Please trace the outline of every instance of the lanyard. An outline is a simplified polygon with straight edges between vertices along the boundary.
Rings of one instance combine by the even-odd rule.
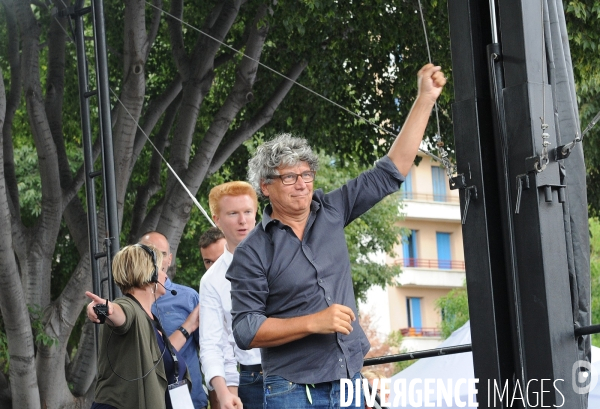
[[[179,369],[179,364],[177,356],[174,349],[159,320],[153,313],[153,320],[148,316],[138,300],[131,294],[126,294],[126,296],[130,298],[136,302],[144,312],[144,315],[153,326],[155,328],[159,331],[162,336],[165,345],[172,357],[174,364],[174,368],[175,382],[178,383]]]

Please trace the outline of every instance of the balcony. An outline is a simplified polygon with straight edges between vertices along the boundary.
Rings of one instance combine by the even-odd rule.
[[[430,194],[425,194],[409,193],[404,192],[405,199],[401,211],[405,216],[407,220],[441,221],[444,222],[456,222],[460,223],[461,218],[459,198],[454,196],[441,196]]]
[[[414,258],[409,258],[405,259],[397,259],[394,264],[402,267],[402,272],[396,279],[396,284],[400,286],[411,287],[422,287],[443,289],[448,288],[454,288],[463,287],[465,278],[466,279],[464,261],[455,260],[422,259]]]
[[[441,331],[439,328],[429,327],[431,328],[423,327],[411,327],[407,328],[401,328],[400,330],[403,337],[441,337]]]
[[[394,263],[403,267],[411,267],[431,269],[440,269],[465,270],[465,265],[464,261],[454,260],[425,259],[416,258],[408,258],[404,259],[399,259]]]
[[[459,196],[453,195],[442,195],[421,193],[409,192],[402,191],[402,199],[408,201],[430,202],[445,203],[450,203],[459,204]]]

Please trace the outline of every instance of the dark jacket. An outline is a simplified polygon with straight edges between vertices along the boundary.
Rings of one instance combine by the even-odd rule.
[[[98,377],[95,393],[95,402],[107,404],[123,409],[165,409],[165,392],[167,388],[167,379],[162,359],[158,363],[162,351],[159,347],[153,326],[146,313],[134,300],[124,297],[114,300],[123,310],[127,318],[125,324],[119,327],[112,328],[106,325],[101,326],[98,365]],[[186,379],[192,384],[187,370]],[[165,354],[170,353],[166,349]]]

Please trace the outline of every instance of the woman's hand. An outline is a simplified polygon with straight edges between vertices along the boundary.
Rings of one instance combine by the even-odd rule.
[[[105,323],[112,326],[120,326],[124,324],[126,317],[122,310],[120,306],[98,296],[86,290],[86,296],[92,300],[87,306],[86,311],[88,319],[93,322],[99,324],[101,322],[95,311],[93,307],[99,304],[107,305],[108,311]]]

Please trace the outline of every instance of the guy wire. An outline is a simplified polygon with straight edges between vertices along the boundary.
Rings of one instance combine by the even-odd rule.
[[[137,127],[145,137],[177,180],[187,193],[197,207],[213,227],[217,227],[214,222],[196,198],[187,187],[174,170],[158,149],[127,108],[119,98],[115,91],[111,87],[110,90],[125,111],[130,117]]]

